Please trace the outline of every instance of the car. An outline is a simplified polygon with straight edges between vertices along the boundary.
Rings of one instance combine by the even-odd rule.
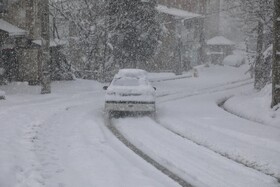
[[[105,97],[105,113],[110,114],[113,112],[147,112],[154,115],[156,111],[156,104],[155,100],[156,96],[156,88],[152,86],[150,82],[147,77],[147,72],[143,70],[137,69],[121,69],[114,77],[109,86],[104,86],[103,89],[106,90]]]

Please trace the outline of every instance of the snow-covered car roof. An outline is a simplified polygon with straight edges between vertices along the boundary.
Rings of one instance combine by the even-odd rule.
[[[145,77],[147,76],[147,72],[145,70],[139,69],[121,69],[115,76],[115,78],[122,77]]]

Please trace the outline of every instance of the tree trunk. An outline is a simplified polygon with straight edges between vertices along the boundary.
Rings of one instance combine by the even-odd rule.
[[[262,89],[265,85],[264,74],[264,66],[263,49],[263,45],[264,33],[263,35],[264,29],[264,25],[262,19],[262,14],[263,0],[259,0],[260,9],[259,13],[260,15],[258,23],[258,28],[257,33],[258,31],[257,44],[257,55],[255,65],[255,77],[254,88],[258,90]]]
[[[205,64],[207,59],[206,48],[207,48],[206,41],[206,30],[205,32],[206,26],[207,8],[207,0],[202,0],[201,2],[202,4],[200,12],[200,14],[206,17],[204,18],[199,21],[200,39],[199,38],[200,47],[198,51],[198,65],[203,64]],[[218,2],[219,6],[219,12],[220,10],[220,2]],[[220,15],[219,16],[220,18]]]
[[[273,107],[280,103],[280,2],[279,0],[275,0],[275,4],[274,23],[274,39],[273,56],[273,60],[272,79],[272,102],[271,107]]]
[[[183,50],[182,32],[184,20],[179,20],[181,19],[177,20],[176,19],[175,28],[176,26],[175,31],[176,44],[174,53],[175,65],[174,73],[177,75],[182,75],[183,68],[182,67],[182,48]]]
[[[50,69],[50,42],[49,23],[49,7],[48,0],[41,0],[40,4],[41,16],[41,39],[42,43],[41,48],[41,70],[42,68],[40,75],[41,73],[41,94],[46,94],[51,93],[51,87]]]

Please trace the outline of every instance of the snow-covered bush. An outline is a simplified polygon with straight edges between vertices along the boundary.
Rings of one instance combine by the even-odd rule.
[[[239,67],[245,63],[245,61],[246,61],[244,56],[242,55],[236,54],[232,54],[234,55],[230,55],[226,57],[223,61],[223,64],[229,66],[235,67]]]

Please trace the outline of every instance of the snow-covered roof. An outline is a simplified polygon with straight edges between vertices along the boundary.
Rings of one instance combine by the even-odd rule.
[[[232,41],[222,36],[217,36],[213,38],[212,38],[209,40],[207,42],[208,45],[234,45],[236,44]]]
[[[180,18],[189,19],[199,17],[203,17],[202,15],[186,11],[187,10],[183,10],[175,8],[169,7],[162,5],[158,5],[156,8],[158,12],[163,13],[174,16]]]
[[[67,44],[67,42],[62,40],[56,40],[58,39],[55,40],[51,40],[50,43],[50,47],[55,47],[65,45]],[[42,44],[42,40],[35,40],[31,41],[35,44],[36,44],[41,46]]]
[[[2,30],[8,33],[10,37],[11,36],[23,36],[27,34],[27,31],[24,30],[17,27],[18,26],[13,25],[2,19],[0,19],[0,30]]]

